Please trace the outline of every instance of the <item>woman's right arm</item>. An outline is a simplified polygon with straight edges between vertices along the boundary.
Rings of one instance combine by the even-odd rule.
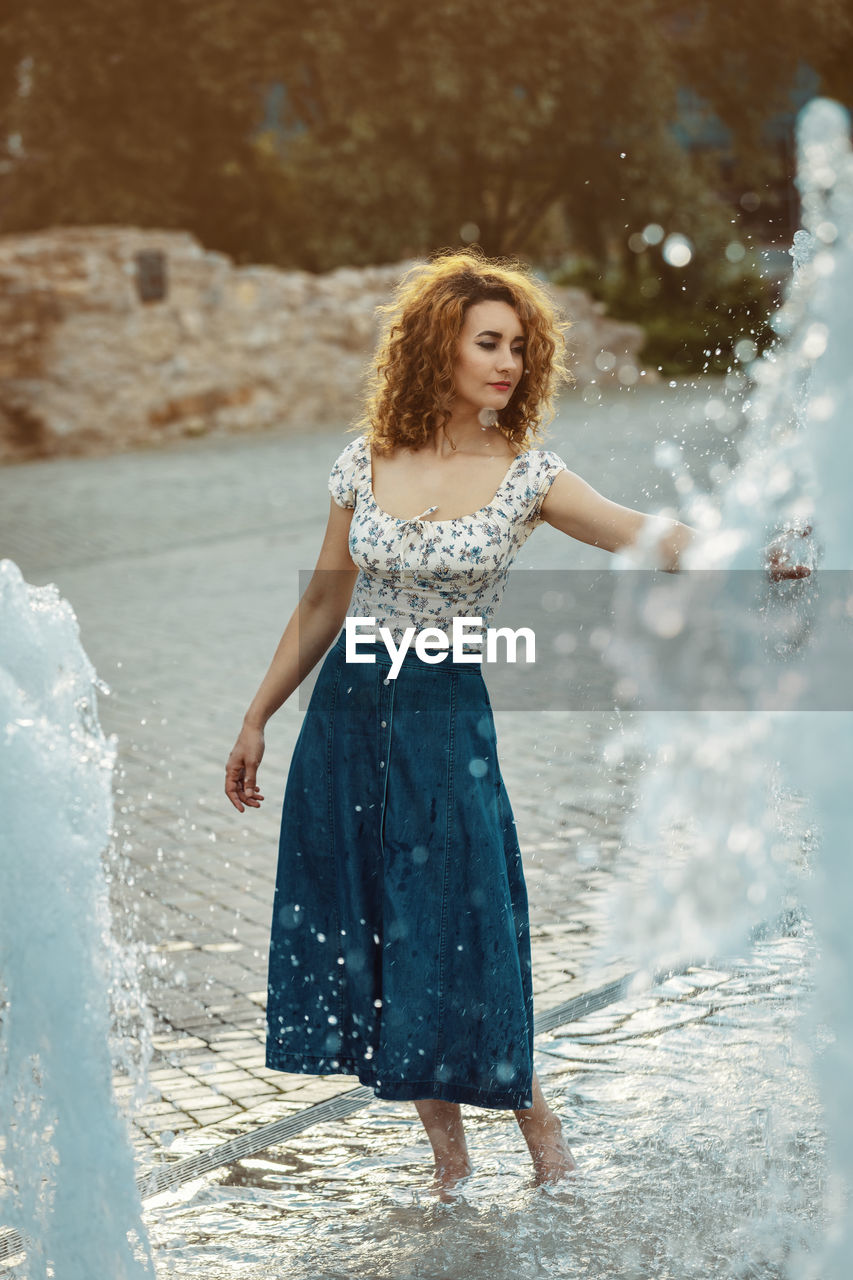
[[[257,770],[264,752],[264,728],[268,720],[287,700],[326,652],[344,624],[358,571],[349,554],[348,538],[353,509],[344,509],[330,499],[330,512],[323,544],[311,579],[284,631],[270,665],[244,717],[243,726],[226,765],[225,791],[234,806],[242,813],[245,806],[258,807],[263,799],[256,786]]]

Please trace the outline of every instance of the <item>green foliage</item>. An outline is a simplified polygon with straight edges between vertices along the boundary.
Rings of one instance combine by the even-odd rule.
[[[765,0],[747,0],[730,7],[680,0],[528,0],[524,7],[498,3],[485,12],[461,0],[311,0],[204,0],[28,0],[0,14],[0,232],[74,223],[118,223],[190,229],[208,246],[238,259],[312,268],[393,260],[460,243],[467,225],[487,252],[525,254],[574,248],[604,263],[624,255],[628,228],[656,221],[696,239],[718,218],[719,156],[686,153],[672,137],[679,86],[691,86],[731,129],[735,180],[748,174],[751,187],[779,177],[780,158],[761,148],[761,124],[786,98],[799,58],[808,59],[834,86],[845,84],[852,39],[848,0],[776,0],[770,20]],[[278,84],[285,98],[277,121],[265,110],[266,94]],[[565,244],[553,245],[554,227],[564,228]]]
[[[198,57],[197,28],[204,14],[189,0],[74,0],[62,9],[50,0],[29,0],[0,26],[0,43],[17,50],[19,74],[0,84],[0,136],[16,136],[21,140],[12,158],[0,167],[0,231],[14,231],[53,225],[122,224],[192,229],[208,245],[232,252],[252,230],[245,217],[243,176],[251,179],[254,164],[249,136],[258,104],[248,105],[208,83]]]
[[[582,287],[605,304],[609,314],[641,324],[646,335],[639,360],[669,376],[710,372],[724,373],[736,364],[736,344],[745,339],[753,343],[757,355],[769,347],[776,338],[769,322],[780,301],[776,285],[749,259],[735,266],[726,259],[694,265],[692,271],[667,265],[660,255],[647,250],[636,270],[628,272],[622,266],[605,272],[589,259],[578,261],[554,274],[555,283]]]

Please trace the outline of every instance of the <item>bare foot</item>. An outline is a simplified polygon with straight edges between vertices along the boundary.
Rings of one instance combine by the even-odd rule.
[[[562,1180],[576,1169],[576,1163],[567,1142],[562,1133],[562,1122],[556,1114],[552,1113],[543,1123],[535,1125],[528,1121],[524,1126],[523,1133],[532,1157],[536,1176],[534,1185],[551,1184]]]
[[[463,1161],[448,1159],[441,1162],[437,1161],[430,1190],[431,1194],[436,1194],[440,1200],[445,1201],[455,1200],[458,1190],[458,1184],[469,1176],[473,1170],[469,1159]]]

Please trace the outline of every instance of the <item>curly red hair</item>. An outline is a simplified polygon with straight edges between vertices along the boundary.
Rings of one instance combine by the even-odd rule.
[[[381,454],[398,446],[419,449],[449,422],[454,394],[453,370],[459,339],[468,308],[481,301],[500,300],[513,307],[525,332],[525,372],[507,406],[498,415],[496,427],[512,442],[526,449],[538,437],[540,425],[554,417],[553,398],[560,383],[574,381],[565,362],[565,333],[569,326],[539,282],[516,260],[490,259],[471,250],[446,252],[411,268],[400,281],[392,302],[377,309],[386,318],[369,379],[364,415],[352,429],[366,432],[369,441]]]

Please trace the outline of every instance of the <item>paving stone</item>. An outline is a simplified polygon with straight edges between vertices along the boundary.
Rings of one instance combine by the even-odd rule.
[[[151,1115],[147,1113],[136,1121],[136,1125],[143,1133],[154,1137],[161,1133],[193,1128],[198,1125],[198,1119],[193,1116],[179,1112],[175,1108],[171,1108],[169,1114]]]

